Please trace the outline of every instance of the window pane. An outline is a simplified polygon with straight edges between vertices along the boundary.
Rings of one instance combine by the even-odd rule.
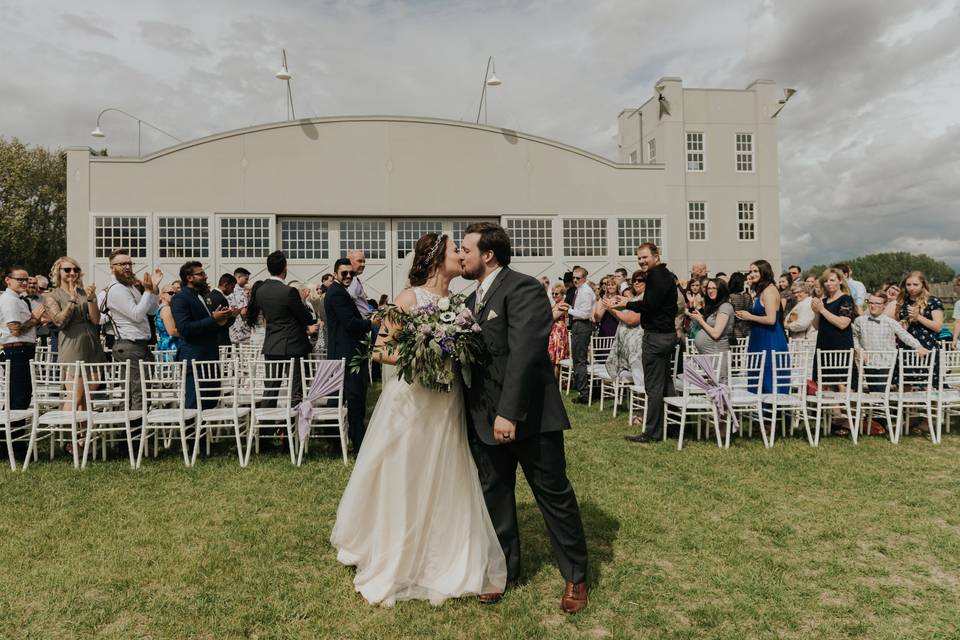
[[[169,216],[160,216],[158,220],[158,258],[208,259],[210,254],[209,227],[207,218],[203,217]]]
[[[657,245],[663,253],[662,240],[662,222],[660,218],[621,218],[617,220],[618,230],[618,256],[634,256],[638,246],[645,242],[651,242]]]
[[[281,221],[281,249],[288,259],[315,260],[325,260],[329,258],[329,238],[328,221],[305,219],[287,219]]]
[[[688,202],[688,239],[692,241],[707,240],[706,221],[706,211],[704,202]]]
[[[563,230],[564,256],[573,257],[605,256],[607,252],[606,245],[607,223],[606,219],[591,219],[563,219]]]
[[[382,260],[387,259],[387,246],[386,223],[382,221],[342,221],[339,225],[340,251],[342,257],[346,257],[348,250],[358,250],[363,251],[367,259]]]
[[[417,240],[425,234],[430,233],[442,234],[442,225],[441,221],[425,220],[417,221],[401,221],[397,223],[397,258],[402,259],[409,253],[414,250]]]
[[[270,217],[226,217],[220,218],[221,250],[221,258],[265,258],[270,251]]]
[[[129,217],[95,216],[95,258],[109,258],[110,253],[116,248],[126,248],[132,258],[147,258],[147,217]]]
[[[552,219],[546,218],[515,218],[506,220],[506,230],[510,236],[513,254],[518,257],[548,257],[553,255],[552,236]]]

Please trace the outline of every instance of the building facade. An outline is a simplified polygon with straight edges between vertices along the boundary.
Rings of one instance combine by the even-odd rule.
[[[636,245],[644,241],[655,241],[678,274],[696,259],[706,259],[713,269],[743,268],[750,259],[761,256],[779,264],[775,127],[764,129],[755,121],[754,174],[746,177],[720,168],[719,149],[707,148],[708,166],[693,180],[675,164],[684,157],[684,148],[671,149],[690,125],[690,113],[701,119],[713,111],[689,107],[686,123],[675,114],[661,118],[658,126],[631,141],[629,131],[634,122],[621,113],[621,157],[619,163],[558,142],[500,128],[446,120],[386,116],[317,118],[258,126],[191,141],[138,159],[92,156],[89,148],[68,149],[68,253],[80,260],[98,285],[108,280],[108,255],[116,247],[128,247],[139,271],[159,265],[171,278],[186,259],[201,260],[212,277],[244,265],[257,279],[265,277],[265,256],[277,248],[289,256],[289,278],[316,283],[349,248],[366,252],[365,288],[370,296],[394,295],[405,287],[404,259],[421,233],[440,230],[458,241],[469,222],[497,220],[509,230],[514,246],[514,266],[524,272],[554,280],[577,263],[598,277],[620,266],[634,270]],[[729,202],[754,202],[754,236],[741,242],[718,228],[727,217],[719,210]],[[706,240],[688,241],[686,201],[693,197],[707,203]],[[661,155],[629,161],[631,146],[654,138]],[[722,128],[701,126],[710,145]],[[663,89],[667,96],[684,91],[678,82]],[[759,97],[753,96],[751,116],[760,112]],[[647,114],[650,102],[642,108],[644,122],[657,120]],[[747,132],[747,124],[722,125]],[[730,178],[726,187],[710,182]],[[741,99],[725,109],[741,109]],[[763,183],[772,171],[772,187]]]

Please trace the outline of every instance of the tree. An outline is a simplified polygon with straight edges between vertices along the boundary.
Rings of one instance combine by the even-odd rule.
[[[20,263],[33,274],[47,274],[54,261],[66,252],[66,154],[61,150],[51,151],[42,147],[28,147],[16,139],[10,141],[0,138],[0,268]]]
[[[913,254],[906,252],[890,252],[867,255],[845,261],[853,270],[854,278],[864,283],[868,292],[880,287],[886,280],[899,282],[911,271],[923,271],[929,283],[946,282],[952,280],[955,275],[954,269],[944,262],[923,254]],[[819,276],[828,265],[816,265],[809,268],[807,272]]]

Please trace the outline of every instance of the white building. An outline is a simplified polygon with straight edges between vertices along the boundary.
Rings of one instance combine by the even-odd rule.
[[[620,266],[636,269],[635,248],[642,241],[657,242],[673,270],[682,274],[694,260],[706,260],[713,271],[744,268],[750,260],[761,256],[780,266],[776,123],[770,114],[778,107],[775,85],[759,80],[745,90],[685,90],[678,79],[664,78],[658,85],[671,113],[659,116],[656,95],[635,114],[625,110],[619,117],[621,157],[618,163],[558,142],[504,129],[448,120],[382,116],[332,117],[283,122],[222,133],[136,158],[92,156],[89,148],[68,149],[68,250],[100,284],[106,281],[108,256],[113,247],[128,247],[139,270],[158,265],[172,275],[186,259],[202,260],[211,278],[244,265],[258,278],[265,277],[265,256],[276,248],[287,252],[291,280],[317,281],[348,248],[362,248],[368,256],[365,287],[369,295],[394,294],[404,287],[401,260],[423,232],[441,230],[458,239],[470,221],[499,220],[513,235],[516,268],[554,280],[577,263],[598,277]]]

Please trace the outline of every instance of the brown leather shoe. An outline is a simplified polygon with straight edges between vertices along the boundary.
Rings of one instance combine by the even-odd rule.
[[[477,597],[481,605],[490,605],[497,604],[501,600],[503,596],[503,592],[494,592],[481,594]]]
[[[587,606],[588,602],[587,588],[585,583],[574,583],[567,580],[561,603],[561,607],[563,611],[569,614],[574,614],[580,611]]]

